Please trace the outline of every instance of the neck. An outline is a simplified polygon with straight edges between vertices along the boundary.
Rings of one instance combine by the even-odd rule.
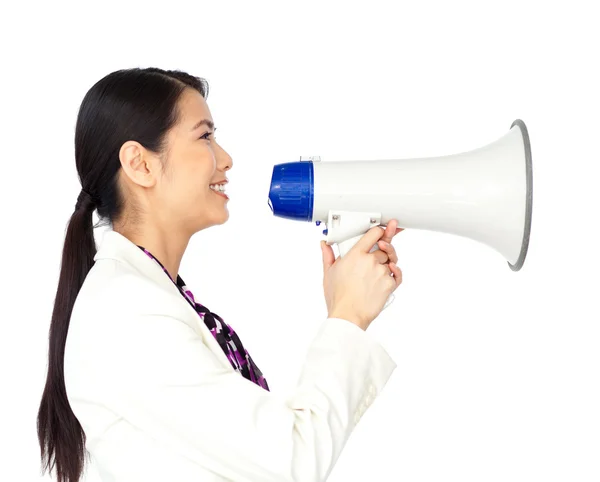
[[[156,226],[146,226],[132,230],[123,229],[115,226],[113,229],[121,234],[137,245],[142,246],[161,262],[173,280],[176,281],[182,258],[189,242],[190,236],[183,233],[176,233],[171,230],[167,231]]]

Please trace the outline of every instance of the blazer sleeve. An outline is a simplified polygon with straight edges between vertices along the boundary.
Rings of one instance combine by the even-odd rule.
[[[222,476],[236,481],[319,482],[327,479],[356,424],[385,385],[397,365],[383,347],[361,328],[343,319],[326,318],[309,347],[298,383],[292,393],[280,394],[267,391],[232,370],[226,369],[193,329],[183,321],[166,316],[144,315],[137,318],[115,338],[111,348],[112,370],[107,368],[109,388],[104,392],[109,396],[112,409],[131,423],[198,464]]]

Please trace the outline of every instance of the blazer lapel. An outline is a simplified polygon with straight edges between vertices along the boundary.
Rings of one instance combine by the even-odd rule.
[[[205,343],[215,354],[225,367],[233,370],[231,363],[209,329],[192,306],[183,297],[176,286],[158,264],[150,258],[136,245],[123,235],[111,229],[107,229],[104,233],[100,246],[94,258],[95,261],[101,259],[114,259],[129,264],[139,271],[142,275],[148,277],[168,290],[172,290],[185,306],[185,319],[181,320],[190,326],[201,336]],[[179,305],[175,311],[181,311]]]

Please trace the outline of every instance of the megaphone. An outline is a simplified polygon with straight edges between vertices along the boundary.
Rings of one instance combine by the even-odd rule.
[[[322,162],[319,157],[274,165],[269,194],[269,206],[275,216],[288,219],[326,224],[327,245],[337,244],[341,256],[345,255],[368,230],[377,225],[384,226],[392,219],[397,219],[399,227],[443,232],[469,238],[493,248],[505,258],[511,270],[520,271],[527,255],[531,228],[533,179],[531,150],[528,132],[524,122],[517,118],[506,134],[496,141],[477,149],[452,155],[423,158]],[[393,293],[387,300],[384,309],[394,300]],[[375,244],[370,252],[380,248]]]

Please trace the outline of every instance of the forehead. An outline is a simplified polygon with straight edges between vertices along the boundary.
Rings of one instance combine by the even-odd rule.
[[[206,101],[199,92],[193,89],[186,88],[179,99],[179,121],[178,126],[180,131],[189,134],[199,121],[206,120],[213,121],[211,113]],[[199,128],[207,129],[207,125],[205,124]]]

